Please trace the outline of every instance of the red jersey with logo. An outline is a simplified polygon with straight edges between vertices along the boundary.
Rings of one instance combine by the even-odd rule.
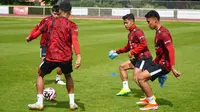
[[[171,66],[175,65],[175,54],[174,47],[172,41],[172,37],[169,31],[164,27],[162,25],[160,29],[156,31],[155,42],[156,57],[154,61],[154,63],[163,65],[169,72],[171,70]]]
[[[147,58],[152,57],[152,56],[148,48],[148,45],[144,34],[143,31],[138,28],[134,25],[133,25],[129,31],[131,32],[128,35],[128,41],[127,45],[122,48],[121,48],[116,51],[118,54],[130,51],[131,55],[135,55],[133,56],[137,59],[142,58]]]
[[[80,54],[80,49],[78,41],[78,28],[76,24],[66,18],[63,17],[59,17],[51,21],[46,22],[45,24],[40,27],[38,31],[31,35],[30,40],[37,38],[42,32],[48,32],[47,45],[46,60],[53,62],[62,62],[71,61],[72,59],[72,44],[76,54]]]

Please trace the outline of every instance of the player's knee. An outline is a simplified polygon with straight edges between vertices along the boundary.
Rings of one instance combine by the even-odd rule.
[[[119,69],[121,70],[125,70],[125,68],[124,64],[120,64]]]
[[[145,77],[141,75],[140,76],[139,75],[137,79],[140,84],[145,82]]]
[[[134,75],[133,78],[134,81],[137,81],[137,75]]]
[[[58,75],[62,75],[62,71],[61,70],[57,70],[57,73]]]
[[[72,74],[64,74],[66,79],[72,78],[71,75]]]

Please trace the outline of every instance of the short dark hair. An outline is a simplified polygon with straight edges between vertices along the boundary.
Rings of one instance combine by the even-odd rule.
[[[158,21],[160,21],[160,17],[158,12],[154,10],[152,10],[148,12],[145,16],[145,18],[149,18],[153,17],[157,18]]]
[[[131,12],[130,14],[127,14],[121,18],[124,20],[127,19],[133,19],[131,20],[135,21],[135,18],[133,14]]]
[[[54,5],[52,8],[52,12],[59,12],[60,7],[58,6],[60,5]]]
[[[72,8],[72,6],[69,1],[63,1],[60,5],[60,10],[64,11],[65,12],[70,12]]]

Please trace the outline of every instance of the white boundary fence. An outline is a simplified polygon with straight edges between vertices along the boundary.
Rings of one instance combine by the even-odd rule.
[[[144,17],[144,16],[147,12],[151,10],[155,10],[158,11],[158,12],[162,18],[168,18],[187,19],[200,19],[200,10],[180,9],[154,9],[136,8],[103,8],[85,7],[73,7],[72,10],[72,15],[77,16],[86,16],[107,17],[116,16],[118,17],[126,15],[124,14],[132,13],[137,17]],[[0,14],[16,14],[21,15],[19,14],[25,15],[27,14],[23,12],[28,12],[27,15],[44,15],[42,16],[49,15],[50,13],[51,7],[33,6],[0,6]],[[16,7],[18,8],[17,13],[16,12]]]

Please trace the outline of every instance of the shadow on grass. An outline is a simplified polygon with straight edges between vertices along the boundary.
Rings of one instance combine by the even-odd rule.
[[[144,97],[144,94],[142,90],[140,89],[131,88],[132,93],[134,97],[140,98]]]
[[[171,107],[173,107],[173,105],[171,101],[161,98],[157,98],[156,100],[159,105],[167,105]]]
[[[52,101],[47,101],[46,100],[47,104],[45,104],[45,108],[64,108],[69,109],[69,102],[67,101],[60,101],[54,100]],[[83,102],[82,104],[79,99],[75,99],[75,103],[79,106],[79,109],[77,110],[81,111],[85,111],[85,107]]]
[[[44,84],[46,85],[51,84],[56,84],[56,81],[54,80],[45,80]],[[80,81],[74,80],[74,82],[82,82]],[[67,82],[65,80],[62,81]]]
[[[46,85],[51,84],[56,84],[56,81],[54,80],[45,80],[44,84]]]

